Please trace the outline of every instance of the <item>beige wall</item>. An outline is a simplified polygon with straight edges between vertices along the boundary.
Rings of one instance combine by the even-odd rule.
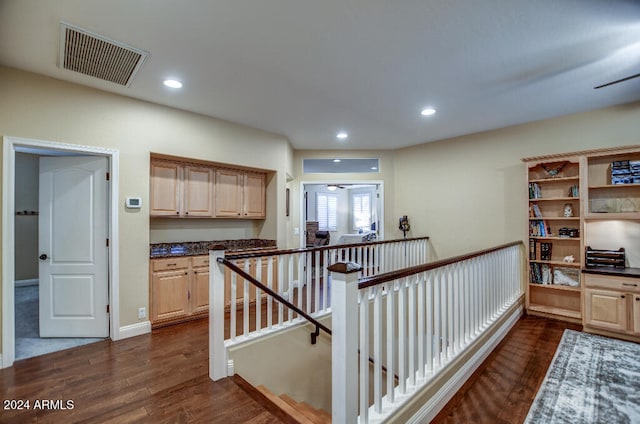
[[[394,153],[395,185],[388,192],[394,199],[388,203],[395,204],[394,215],[409,214],[413,236],[430,236],[435,255],[440,258],[447,257],[503,243],[527,238],[527,194],[524,165],[520,158],[534,156],[618,146],[636,145],[640,144],[640,103],[632,104],[480,133],[399,150]]]
[[[255,237],[277,239],[280,245],[286,245],[285,225],[279,225],[284,219],[284,196],[287,174],[294,174],[291,168],[293,152],[286,138],[224,121],[124,97],[0,66],[0,90],[2,97],[0,104],[0,135],[117,149],[119,151],[120,167],[119,235],[120,239],[120,324],[124,326],[137,323],[137,307],[148,307],[149,206],[149,162],[150,152],[160,153],[271,170],[276,171],[268,186],[267,220],[257,224],[252,222],[249,226]],[[124,207],[125,196],[142,196],[143,208],[137,212],[127,211]],[[221,223],[221,238],[226,238],[231,223]],[[246,231],[247,223],[242,223],[240,231]],[[213,220],[209,220],[212,227],[219,224]]]

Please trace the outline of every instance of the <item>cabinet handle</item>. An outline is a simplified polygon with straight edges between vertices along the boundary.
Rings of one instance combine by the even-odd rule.
[[[621,295],[620,297],[624,299],[625,297],[625,295]]]
[[[179,215],[179,211],[176,211],[176,214]]]
[[[623,286],[637,287],[638,285],[639,284],[633,283],[622,283]]]
[[[190,213],[188,211],[184,213],[187,215]]]
[[[186,275],[188,275],[188,272],[186,271],[183,273]]]
[[[637,296],[636,301],[640,301],[640,297],[638,297]]]
[[[190,291],[188,291],[188,300],[190,300]]]
[[[175,266],[178,264],[176,263],[168,263],[167,266]]]

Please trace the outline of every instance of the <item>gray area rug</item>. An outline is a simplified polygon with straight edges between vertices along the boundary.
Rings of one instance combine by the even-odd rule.
[[[74,347],[81,346],[86,344],[104,340],[100,338],[39,338],[39,290],[37,284],[32,286],[15,287],[15,359],[19,360]]]
[[[640,348],[639,344],[569,330],[565,330],[553,360],[524,423],[565,423],[578,424],[609,423],[640,423]]]

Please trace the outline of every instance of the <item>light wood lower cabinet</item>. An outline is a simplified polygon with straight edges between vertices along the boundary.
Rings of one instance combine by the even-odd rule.
[[[208,313],[209,301],[209,256],[199,256],[192,258],[193,279],[191,298],[193,313]]]
[[[584,299],[585,309],[585,318],[584,323],[586,329],[593,328],[624,334],[630,336],[640,336],[640,278],[635,278],[593,274],[585,274],[585,283]]]
[[[627,309],[627,300],[625,294],[619,292],[594,289],[585,289],[585,323],[588,325],[614,331],[627,331],[628,326]]]
[[[150,260],[150,274],[151,278],[150,291],[150,317],[152,325],[183,321],[200,316],[207,316],[209,303],[209,256],[202,256],[156,259]]]

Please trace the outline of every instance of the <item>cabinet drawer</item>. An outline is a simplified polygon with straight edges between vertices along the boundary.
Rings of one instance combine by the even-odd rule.
[[[152,269],[155,273],[155,271],[163,271],[179,269],[188,268],[190,258],[186,257],[179,257],[181,258],[152,259]]]
[[[586,287],[596,287],[608,289],[617,290],[634,293],[640,293],[640,279],[596,274],[584,274],[584,282]]]
[[[202,256],[194,256],[190,259],[192,259],[192,267],[196,268],[197,267],[208,267],[209,265],[209,257],[208,255],[204,255]]]

